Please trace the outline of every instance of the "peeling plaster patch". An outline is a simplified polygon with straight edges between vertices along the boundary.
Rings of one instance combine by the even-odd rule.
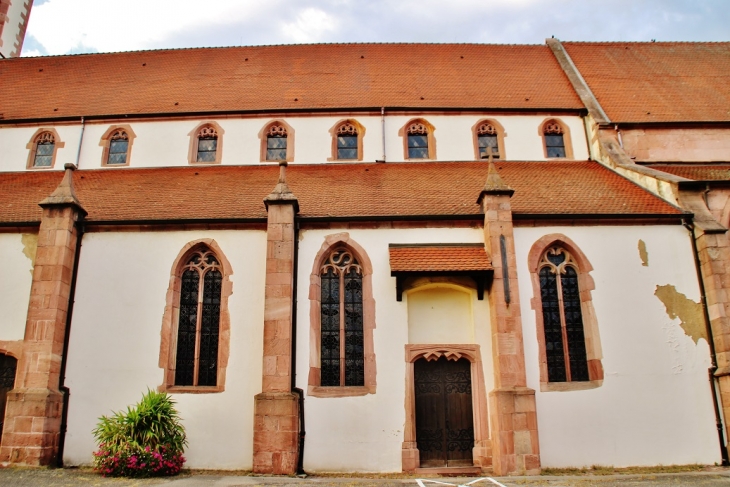
[[[640,257],[642,262],[642,266],[648,266],[648,254],[645,242],[644,241],[640,239],[638,242],[638,246],[639,254]]]
[[[31,262],[31,267],[30,272],[32,276],[34,266],[37,248],[38,236],[37,234],[21,234],[21,242],[23,245],[23,253]]]
[[[657,285],[655,295],[664,304],[668,316],[672,319],[679,317],[680,321],[680,325],[686,334],[696,343],[701,338],[708,339],[705,335],[705,327],[701,304],[694,301],[688,298],[683,294],[678,292],[674,286],[668,285],[661,286]]]

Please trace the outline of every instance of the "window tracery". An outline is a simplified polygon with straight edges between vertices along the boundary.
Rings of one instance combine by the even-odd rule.
[[[109,139],[109,147],[107,161],[106,160],[107,165],[125,165],[127,162],[127,158],[129,142],[129,136],[125,130],[121,129],[116,129],[111,135]]]
[[[287,160],[287,140],[288,134],[286,128],[280,124],[276,123],[269,126],[266,135],[266,161],[278,161]]]
[[[400,133],[404,138],[404,145],[405,159],[435,159],[435,150],[434,127],[429,124],[426,120],[420,119],[410,121],[405,125]]]
[[[543,135],[546,152],[546,157],[551,158],[566,158],[566,149],[564,137],[564,130],[561,124],[555,120],[547,120],[543,126]]]
[[[590,380],[587,359],[585,337],[579,286],[578,266],[571,254],[561,246],[552,246],[545,251],[539,263],[539,278],[541,295],[545,350],[547,362],[548,382],[573,382]]]
[[[500,158],[498,138],[498,132],[495,126],[489,122],[482,122],[477,128],[477,133],[479,153],[479,159],[487,159],[489,154],[488,148],[491,148],[491,154],[495,160]]]
[[[178,321],[174,386],[217,386],[218,362],[219,328],[221,309],[222,282],[223,278],[220,264],[213,252],[207,249],[201,249],[192,253],[182,270]]]
[[[198,132],[197,139],[196,162],[217,162],[218,138],[218,134],[215,127],[208,125],[202,127]]]
[[[54,135],[50,132],[46,131],[39,134],[35,139],[35,150],[33,162],[33,167],[52,167],[56,141]]]
[[[321,386],[365,386],[364,361],[363,310],[363,273],[361,265],[348,249],[340,247],[332,251],[320,269],[321,291]]]
[[[359,159],[359,133],[358,129],[355,125],[348,121],[341,124],[337,130],[337,160],[355,160]]]

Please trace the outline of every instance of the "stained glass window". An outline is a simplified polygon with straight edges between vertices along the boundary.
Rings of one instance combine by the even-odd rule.
[[[363,290],[362,268],[351,252],[345,248],[339,248],[331,252],[320,271],[321,285],[321,386],[364,386]]]
[[[545,253],[540,263],[539,274],[546,357],[549,382],[589,381],[589,377],[584,330],[578,281],[578,268],[572,256],[562,247],[551,247]]]
[[[205,249],[194,252],[187,261],[181,276],[181,282],[177,336],[175,386],[217,386],[219,333],[222,287],[222,273],[219,262],[211,251]]]

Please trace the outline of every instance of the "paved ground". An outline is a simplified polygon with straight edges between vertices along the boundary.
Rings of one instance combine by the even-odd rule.
[[[81,469],[30,469],[9,468],[0,470],[0,487],[72,487],[81,486],[126,487],[164,486],[181,487],[246,487],[261,486],[284,487],[421,487],[415,478],[399,478],[395,476],[384,478],[350,478],[310,476],[306,478],[268,477],[243,475],[183,474],[175,478],[135,480],[103,478],[89,470]],[[619,486],[626,487],[692,486],[711,487],[730,487],[730,469],[711,468],[701,472],[679,473],[646,473],[630,475],[578,475],[500,478],[477,480],[473,478],[431,478],[422,480],[422,487],[447,487],[451,486],[494,487],[542,486],[547,487],[586,487],[590,486],[609,487]]]

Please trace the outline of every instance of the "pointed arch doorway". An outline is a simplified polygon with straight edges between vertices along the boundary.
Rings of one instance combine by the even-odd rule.
[[[402,456],[403,472],[413,472],[419,468],[429,468],[490,467],[492,458],[489,436],[486,395],[479,345],[474,344],[456,345],[406,345],[406,418]]]
[[[421,468],[473,466],[472,450],[474,445],[474,437],[471,378],[471,363],[465,358],[449,361],[444,355],[436,360],[430,361],[423,357],[414,362],[414,373],[417,444]]]

